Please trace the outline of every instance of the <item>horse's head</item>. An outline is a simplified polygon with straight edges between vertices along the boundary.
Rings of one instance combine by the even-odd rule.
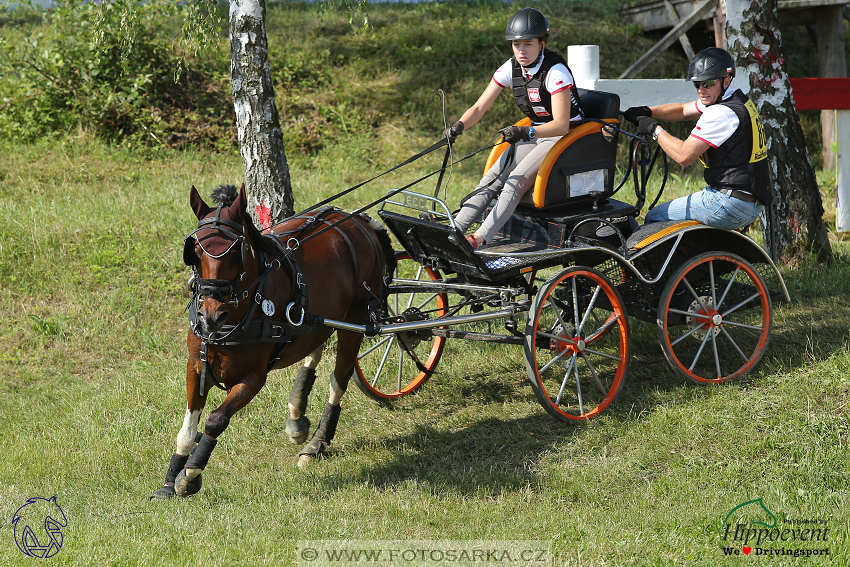
[[[192,284],[199,321],[207,333],[218,331],[226,322],[230,314],[227,305],[237,307],[240,298],[239,285],[246,273],[250,245],[245,216],[247,201],[243,187],[237,194],[235,186],[220,186],[212,193],[219,205],[214,208],[207,205],[193,186],[190,192],[190,205],[199,221],[197,228],[187,236],[184,242],[183,256],[185,264],[193,268],[194,276]]]

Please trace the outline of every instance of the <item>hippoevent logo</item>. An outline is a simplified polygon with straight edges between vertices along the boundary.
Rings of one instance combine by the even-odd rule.
[[[64,512],[57,502],[57,495],[48,499],[39,497],[29,498],[15,513],[12,518],[15,541],[21,552],[28,556],[38,558],[49,558],[55,555],[61,548],[63,544],[62,528],[67,527],[68,522]]]
[[[765,504],[761,497],[735,506],[725,517],[720,532],[722,543],[723,554],[733,556],[791,556],[796,557],[829,556],[828,541],[830,530],[826,519],[808,519],[786,518],[780,523],[775,515]]]

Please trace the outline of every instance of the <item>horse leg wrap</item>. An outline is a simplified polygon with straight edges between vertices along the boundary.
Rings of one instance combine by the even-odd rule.
[[[302,366],[298,371],[288,402],[291,407],[298,413],[303,415],[306,409],[308,397],[313,387],[316,377],[316,373],[315,369]]]
[[[165,483],[173,487],[174,482],[179,472],[184,468],[189,457],[188,455],[182,455],[174,454],[171,458],[166,476]]]
[[[171,458],[165,480],[165,485],[150,496],[150,500],[166,499],[175,496],[174,484],[177,476],[183,469],[188,459],[188,455],[183,455],[173,454]]]
[[[335,435],[341,411],[341,405],[336,405],[326,404],[321,419],[320,423],[309,444],[305,446],[299,455],[305,455],[317,458],[321,457],[327,453],[327,449]]]
[[[315,369],[302,366],[299,370],[294,383],[288,402],[290,410],[290,416],[287,420],[286,425],[286,432],[291,442],[295,444],[300,444],[304,442],[309,434],[310,426],[310,420],[305,414],[309,394],[313,387],[316,377],[316,373]],[[298,415],[293,418],[292,415]]]
[[[203,470],[206,466],[213,450],[217,443],[217,440],[204,434],[199,441],[192,454],[185,464],[184,468],[189,469],[199,469]]]

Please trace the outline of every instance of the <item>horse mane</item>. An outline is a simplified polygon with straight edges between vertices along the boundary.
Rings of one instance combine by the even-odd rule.
[[[270,255],[276,255],[278,251],[254,224],[251,215],[246,213],[245,218],[243,219],[249,235],[256,248]],[[224,207],[230,207],[238,196],[239,191],[235,185],[223,184],[215,188],[211,194],[211,199]]]

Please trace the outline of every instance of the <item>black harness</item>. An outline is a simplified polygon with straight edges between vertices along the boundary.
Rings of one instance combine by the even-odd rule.
[[[279,343],[268,363],[268,371],[273,368],[285,346],[301,335],[325,333],[333,329],[319,323],[320,318],[307,313],[308,298],[307,287],[302,268],[292,252],[301,246],[296,236],[319,222],[330,224],[324,217],[340,209],[326,207],[314,215],[295,217],[305,219],[304,223],[295,229],[279,234],[263,234],[280,253],[280,257],[273,257],[255,248],[260,266],[265,266],[265,271],[241,293],[237,288],[244,277],[248,246],[242,225],[220,217],[221,205],[214,215],[200,221],[197,228],[184,238],[183,261],[194,270],[190,285],[194,294],[188,306],[190,330],[202,340],[200,355],[202,364],[200,380],[200,394],[205,395],[204,383],[208,375],[216,387],[226,390],[208,369],[208,346],[240,346],[258,343]],[[193,250],[196,241],[204,248],[203,241],[214,235],[223,236],[234,241],[224,253],[211,257],[218,258],[231,251],[237,243],[241,244],[240,273],[235,280],[204,279],[199,277],[197,256]],[[224,326],[216,332],[205,332],[198,313],[201,305],[208,297],[237,307],[240,300],[248,299],[254,289],[251,307],[238,323]],[[282,268],[286,269],[292,283],[292,297],[284,312],[285,321],[276,320],[263,309],[268,290],[269,276],[275,271]],[[350,239],[339,228],[334,227],[343,236],[352,252],[357,271],[357,257]],[[199,231],[213,229],[218,232],[196,239]],[[258,317],[254,318],[258,308],[262,308]],[[370,308],[374,310],[374,304],[370,301]],[[366,289],[372,291],[364,281]]]

